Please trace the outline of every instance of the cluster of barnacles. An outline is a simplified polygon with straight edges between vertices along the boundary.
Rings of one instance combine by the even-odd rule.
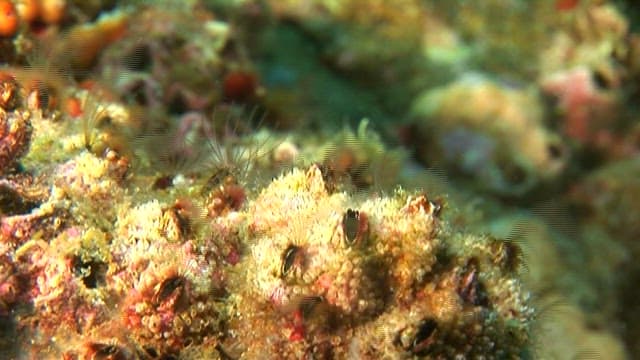
[[[257,197],[234,206],[227,197],[219,197],[226,206],[216,209],[211,201],[234,185],[246,191],[232,174],[212,176],[191,201],[180,196],[180,187],[154,190],[159,195],[168,193],[173,202],[153,200],[130,204],[121,188],[126,182],[112,166],[113,160],[84,151],[57,168],[60,174],[53,182],[52,192],[64,205],[66,197],[91,206],[104,202],[106,194],[100,184],[108,184],[113,201],[121,204],[117,212],[102,215],[114,219],[113,227],[90,221],[72,226],[56,225],[43,221],[47,208],[52,219],[59,209],[46,205],[51,196],[48,192],[38,201],[44,203],[26,216],[37,218],[25,228],[32,238],[39,225],[47,228],[41,239],[2,239],[2,245],[10,244],[19,262],[1,263],[0,310],[14,314],[20,326],[60,340],[61,331],[70,334],[65,340],[39,342],[32,347],[33,355],[54,349],[66,359],[147,359],[210,356],[254,358],[258,356],[343,358],[352,353],[361,357],[442,355],[515,354],[527,344],[531,311],[524,300],[525,294],[513,277],[517,249],[497,241],[483,247],[477,238],[466,237],[448,230],[442,218],[444,202],[435,197],[398,190],[393,195],[364,197],[339,191],[327,184],[321,167],[312,164],[307,170],[295,169],[268,184]],[[471,253],[460,252],[446,243],[457,242]],[[35,306],[48,318],[41,320],[28,307]],[[81,189],[91,190],[92,195],[80,200]],[[92,176],[81,171],[88,164],[95,170]],[[73,206],[65,210],[74,215],[82,212]],[[17,279],[25,280],[28,286],[17,286]],[[463,337],[470,345],[461,346]]]
[[[353,194],[343,190],[335,166],[312,165],[304,170],[296,168],[271,182],[255,198],[241,173],[244,159],[221,152],[207,180],[169,187],[149,186],[158,198],[133,198],[126,194],[133,182],[128,156],[110,148],[98,155],[93,148],[78,146],[78,154],[54,167],[51,183],[11,168],[0,181],[0,200],[13,205],[1,208],[12,213],[0,219],[0,243],[4,256],[0,260],[0,316],[11,314],[27,337],[37,333],[47,337],[31,345],[31,354],[53,352],[67,359],[134,359],[179,358],[191,351],[195,358],[207,352],[219,357],[301,357],[342,358],[352,355],[365,358],[456,355],[517,354],[527,344],[531,310],[513,273],[516,248],[491,242],[486,247],[476,238],[463,236],[447,228],[442,218],[444,202],[436,197],[398,190],[390,196]],[[29,142],[19,145],[9,130],[5,147],[11,150],[13,168]],[[8,117],[7,129],[14,128],[16,117]],[[468,241],[476,245],[459,244],[463,251],[448,245]]]
[[[356,135],[346,135],[320,166],[297,168],[270,183],[255,197],[243,174],[257,153],[235,154],[236,144],[211,144],[218,153],[204,180],[176,168],[155,178],[148,190],[144,171],[133,173],[132,159],[114,136],[106,137],[101,122],[115,122],[106,105],[78,95],[80,109],[67,115],[82,117],[83,131],[60,163],[43,171],[51,181],[21,172],[18,162],[32,143],[32,125],[45,132],[51,116],[42,86],[23,93],[14,77],[0,75],[0,197],[0,320],[9,315],[21,330],[16,344],[33,357],[51,353],[67,360],[92,359],[160,359],[216,357],[221,358],[378,357],[516,355],[527,343],[531,311],[526,305],[524,292],[506,268],[513,268],[515,249],[505,245],[462,247],[474,250],[467,254],[448,246],[448,242],[475,241],[447,229],[442,219],[443,201],[430,195],[399,190],[390,196],[351,194],[343,189],[369,189],[374,183],[371,156],[381,141],[369,141],[365,121]],[[224,98],[253,96],[255,79],[240,79],[238,73],[224,81]],[[188,111],[179,116],[181,125],[176,138],[207,131],[208,119]],[[165,89],[167,98],[175,93],[189,110],[202,112],[217,100],[191,98],[189,89]],[[130,44],[133,57],[152,55],[152,44]],[[140,91],[149,93],[143,102],[166,101],[154,98],[152,79],[147,79]],[[169,157],[188,158],[180,144]],[[126,65],[140,72],[137,65],[132,57]],[[227,33],[214,35],[224,44]],[[63,120],[54,125],[70,126]]]
[[[340,358],[348,355],[365,358],[425,356],[470,356],[495,353],[517,355],[529,340],[529,322],[533,313],[526,303],[526,296],[515,279],[518,251],[513,245],[496,240],[487,242],[490,246],[481,245],[483,240],[451,231],[441,220],[443,200],[431,200],[424,194],[410,194],[399,190],[394,196],[358,199],[341,192],[328,192],[320,166],[312,165],[307,171],[297,170],[274,181],[242,213],[248,220],[248,226],[249,248],[239,264],[242,270],[230,283],[240,318],[230,320],[236,336],[231,341],[249,357],[267,353],[277,356]],[[450,243],[465,243],[450,247]]]

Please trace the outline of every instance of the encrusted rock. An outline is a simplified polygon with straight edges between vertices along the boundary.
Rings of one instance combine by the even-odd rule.
[[[6,173],[13,167],[20,157],[24,155],[27,151],[31,140],[32,130],[30,119],[30,113],[26,111],[22,111],[6,112],[0,108],[0,174]]]

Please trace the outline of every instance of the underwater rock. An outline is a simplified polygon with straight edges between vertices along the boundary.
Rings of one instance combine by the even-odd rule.
[[[61,19],[39,13],[43,0],[16,3],[22,24],[15,37],[0,40],[1,53],[10,55],[0,74],[0,352],[7,348],[25,358],[101,359],[426,358],[524,358],[589,355],[592,347],[606,348],[613,359],[622,354],[620,343],[610,335],[622,318],[629,348],[638,336],[635,281],[640,275],[632,261],[624,264],[625,276],[613,273],[623,247],[636,254],[635,163],[607,166],[589,175],[569,162],[569,150],[555,130],[582,142],[573,124],[591,116],[580,112],[601,102],[629,106],[638,67],[636,37],[630,35],[621,15],[606,5],[591,3],[547,13],[553,2],[528,3],[491,0],[486,3],[402,1],[403,9],[382,0],[234,1],[47,1],[63,5]],[[570,199],[579,211],[580,237],[559,240],[548,219],[519,207],[548,189],[563,199],[571,188]],[[388,143],[409,108],[414,132],[409,135],[426,170]],[[546,301],[569,292],[571,314],[544,323]],[[535,87],[558,99],[559,116],[548,116]],[[257,118],[271,112],[267,124],[288,126],[290,133],[254,129]],[[558,30],[567,36],[550,53],[539,51]],[[629,109],[620,133],[631,127],[636,113]],[[490,75],[452,78],[477,68]],[[530,89],[494,78],[530,81]],[[585,245],[591,258],[567,251]],[[448,185],[444,169],[460,180]],[[539,334],[540,324],[553,328],[548,334]],[[266,109],[244,109],[260,102]],[[604,106],[597,115],[605,117],[610,108]],[[599,131],[613,123],[597,123]],[[596,29],[586,26],[592,16]]]
[[[319,167],[312,166],[306,171],[296,169],[272,182],[246,210],[247,226],[244,236],[249,247],[240,264],[241,270],[230,283],[239,316],[231,319],[235,342],[249,358],[266,354],[272,357],[313,355],[318,356],[378,358],[383,355],[401,357],[429,354],[435,356],[518,355],[526,348],[533,309],[527,305],[527,294],[510,272],[495,265],[494,253],[480,237],[449,228],[439,220],[440,206],[421,194],[411,195],[400,190],[390,197],[356,198],[342,192],[328,193]]]
[[[596,327],[590,325],[583,311],[574,305],[567,304],[559,297],[550,294],[538,302],[541,308],[547,309],[548,313],[542,313],[543,320],[536,331],[535,348],[537,349],[535,358],[545,359],[562,358],[603,358],[615,360],[629,359],[629,355],[620,340],[610,331]]]
[[[469,76],[446,86],[427,91],[414,100],[412,113],[413,123],[418,133],[413,135],[418,157],[429,167],[436,166],[447,168],[458,174],[471,177],[482,188],[500,195],[521,196],[542,183],[553,179],[561,173],[568,158],[568,154],[562,141],[558,136],[544,127],[540,100],[535,94],[525,89],[512,88],[475,76]]]
[[[638,222],[640,211],[638,204],[640,200],[640,160],[635,158],[611,163],[589,175],[573,188],[569,196],[577,211],[583,213],[583,223],[591,228],[602,232],[595,235],[613,244],[606,247],[607,251],[598,252],[598,260],[606,265],[613,285],[617,287],[615,298],[617,302],[614,306],[617,313],[618,320],[624,324],[623,337],[632,353],[637,353],[640,349],[635,339],[640,333],[640,328],[637,324],[640,320],[640,313],[634,305],[638,297],[638,290],[635,284],[640,276],[640,268],[635,260],[640,254],[640,247],[637,240],[640,235],[640,226]],[[621,251],[616,252],[611,250],[615,246],[622,246]]]
[[[639,205],[640,199],[640,159],[634,158],[610,163],[606,166],[590,174],[573,188],[570,194],[570,199],[578,210],[586,213],[586,218],[592,223],[598,224],[611,233],[619,241],[628,242],[634,253],[640,254],[640,249],[637,245],[636,239],[640,236],[640,226],[637,221],[640,215],[640,209]]]
[[[617,142],[615,128],[620,127],[619,110],[621,99],[617,92],[599,86],[588,68],[583,66],[577,68],[552,74],[541,80],[541,89],[548,95],[557,99],[557,105],[558,121],[561,133],[582,146],[591,148],[595,150],[602,150],[602,148],[614,148],[613,142]]]
[[[215,85],[221,83],[230,61],[224,61],[222,50],[229,45],[230,29],[228,24],[215,19],[214,14],[203,10],[197,12],[198,16],[194,16],[187,4],[169,10],[158,7],[143,7],[133,18],[128,20],[127,36],[105,49],[98,65],[101,77],[124,102],[147,109],[174,115],[179,115],[193,111],[201,111],[208,114],[223,97],[223,87]]]
[[[604,2],[594,2],[581,6],[577,6],[570,16],[563,19],[556,26],[556,30],[550,38],[546,47],[539,50],[540,74],[544,76],[561,70],[565,70],[580,66],[586,66],[600,77],[602,81],[612,87],[619,85],[620,79],[624,72],[615,59],[615,54],[625,47],[625,38],[629,33],[628,21],[613,4]]]

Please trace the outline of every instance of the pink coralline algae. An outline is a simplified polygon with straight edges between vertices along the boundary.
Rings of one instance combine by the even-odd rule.
[[[614,110],[615,106],[615,98],[612,94],[597,88],[590,70],[586,67],[581,67],[551,75],[542,82],[542,90],[558,98],[558,105],[563,115],[563,132],[569,137],[581,143],[593,142],[598,131],[605,129],[607,124],[607,119]]]

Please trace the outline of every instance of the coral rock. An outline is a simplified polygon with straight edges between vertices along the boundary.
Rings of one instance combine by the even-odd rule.
[[[528,329],[533,310],[527,304],[527,296],[516,279],[495,265],[493,250],[482,239],[469,234],[452,232],[440,223],[438,207],[423,195],[411,196],[400,190],[393,196],[356,199],[343,192],[328,192],[320,168],[314,165],[306,171],[296,169],[271,183],[246,210],[249,251],[240,264],[243,270],[238,276],[246,280],[230,282],[240,317],[230,322],[247,358],[267,354],[276,358],[308,355],[363,358],[402,357],[429,354],[436,356],[509,354],[516,357],[529,340]]]
[[[0,108],[0,174],[5,173],[13,167],[19,158],[27,152],[31,139],[32,129],[30,121],[30,116],[29,112],[23,111],[6,112]]]
[[[525,90],[512,89],[487,80],[470,76],[447,86],[426,92],[415,100],[413,110],[414,123],[418,131],[418,156],[429,166],[441,166],[474,178],[487,190],[504,195],[522,195],[543,181],[555,178],[563,169],[568,156],[560,137],[543,127],[541,103],[535,94]]]

